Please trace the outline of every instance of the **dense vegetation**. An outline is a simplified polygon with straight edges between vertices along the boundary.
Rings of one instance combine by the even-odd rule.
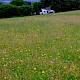
[[[62,11],[72,11],[70,10],[80,9],[80,0],[41,0],[42,6],[44,7],[48,7],[49,6],[57,12]]]
[[[0,5],[0,18],[10,17],[17,16],[26,16],[31,15],[32,9],[29,3],[22,0],[13,0],[12,2],[8,4],[4,4]]]
[[[55,12],[67,11],[78,10],[80,9],[80,0],[41,0],[41,2],[35,2],[31,3],[21,0],[11,0],[13,1],[9,4],[1,4],[0,2],[0,18],[8,17],[17,16],[23,16],[32,15],[35,11],[37,15],[38,13],[39,15],[39,13],[41,10],[41,8],[49,7],[54,10],[55,10]]]
[[[0,80],[80,80],[80,11],[73,11],[71,12],[66,12],[53,14],[36,16],[22,17],[12,18],[4,19],[0,19]]]
[[[32,5],[33,14],[35,11],[38,16],[39,14],[39,13],[41,10],[41,3],[39,2],[33,2]]]

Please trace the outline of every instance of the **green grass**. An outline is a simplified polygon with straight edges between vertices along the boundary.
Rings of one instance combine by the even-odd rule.
[[[79,80],[80,78],[80,11],[71,11],[73,12],[68,12],[52,14],[36,16],[23,17],[11,18],[4,19],[0,19],[0,80]]]

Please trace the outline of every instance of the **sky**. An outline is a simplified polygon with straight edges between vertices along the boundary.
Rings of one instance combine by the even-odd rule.
[[[0,0],[0,2],[10,2],[12,0]],[[41,1],[39,0],[23,0],[26,1],[30,2],[37,1]]]

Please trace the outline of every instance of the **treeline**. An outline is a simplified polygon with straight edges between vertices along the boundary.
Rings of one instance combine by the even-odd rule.
[[[10,3],[6,4],[1,4],[0,7],[0,18],[7,18],[15,16],[26,16],[31,15],[32,10],[31,5],[31,4],[22,0],[14,0]]]
[[[56,12],[65,11],[78,10],[80,9],[80,0],[41,0],[42,7],[48,7],[48,6],[52,9],[56,11]]]
[[[4,4],[0,3],[0,18],[4,18],[18,16],[26,16],[33,15],[34,11],[36,14],[40,14],[39,13],[41,10],[41,8],[49,7],[54,10],[56,11],[54,12],[68,11],[75,10],[79,10],[80,8],[80,0],[41,0],[41,2],[34,2],[32,3],[21,0],[11,0],[13,1],[7,4]]]

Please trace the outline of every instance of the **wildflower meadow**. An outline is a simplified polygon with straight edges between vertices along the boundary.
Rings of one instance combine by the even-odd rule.
[[[57,13],[53,14],[39,15],[23,17],[17,17],[0,19],[0,80],[80,80],[80,11],[78,10],[79,11],[74,11]]]

